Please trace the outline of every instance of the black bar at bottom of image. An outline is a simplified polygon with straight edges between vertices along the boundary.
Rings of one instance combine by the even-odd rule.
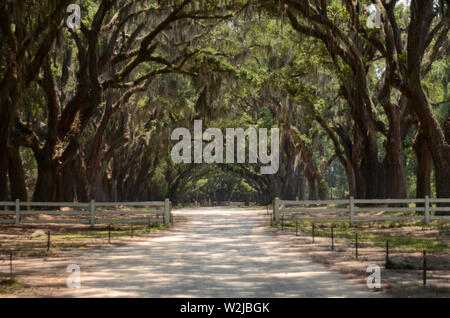
[[[3,309],[9,306],[14,308],[21,303],[25,304],[29,301],[30,305],[26,307],[34,310],[47,310],[51,305],[53,309],[60,305],[71,309],[71,316],[88,312],[92,313],[96,312],[106,315],[110,313],[115,313],[119,310],[133,310],[133,312],[147,312],[149,317],[162,316],[183,317],[187,315],[194,317],[227,317],[231,316],[244,317],[297,317],[299,312],[311,311],[316,313],[331,310],[335,312],[347,310],[351,306],[356,309],[360,305],[361,309],[376,308],[381,308],[389,302],[399,308],[407,308],[400,313],[414,312],[422,306],[428,306],[425,302],[434,301],[433,306],[442,305],[443,310],[448,304],[448,299],[421,299],[363,298],[243,298],[172,298],[168,299],[162,298],[119,298],[109,298],[61,299],[51,298],[37,299],[30,298],[26,299],[6,299],[0,300]],[[358,317],[365,317],[365,315],[358,315]],[[54,315],[59,317],[62,315]]]

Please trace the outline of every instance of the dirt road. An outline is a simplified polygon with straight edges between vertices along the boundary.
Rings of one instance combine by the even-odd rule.
[[[261,211],[257,212],[243,209],[221,208],[180,209],[173,214],[187,218],[189,222],[174,227],[165,235],[142,242],[87,253],[73,261],[81,267],[81,289],[65,289],[60,296],[79,297],[378,297],[383,295],[371,291],[363,284],[351,280],[344,275],[330,270],[323,265],[312,262],[310,258],[286,247],[265,229],[268,219]]]

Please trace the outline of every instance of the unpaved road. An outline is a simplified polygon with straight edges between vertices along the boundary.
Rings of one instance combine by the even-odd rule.
[[[90,252],[74,260],[81,268],[81,289],[67,289],[59,296],[80,297],[249,297],[377,297],[384,295],[370,291],[364,284],[350,280],[344,275],[328,269],[323,265],[312,262],[309,257],[293,250],[284,245],[266,230],[267,218],[264,213],[234,208],[202,208],[177,210],[173,215],[185,217],[189,222],[174,227],[165,235],[142,242]]]

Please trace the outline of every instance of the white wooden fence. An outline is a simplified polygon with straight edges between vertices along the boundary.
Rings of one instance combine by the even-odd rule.
[[[10,218],[0,218],[0,223],[7,224],[14,224],[18,226],[29,223],[51,223],[74,224],[89,224],[92,228],[97,224],[131,224],[163,223],[168,226],[171,222],[171,202],[167,199],[163,201],[127,202],[97,202],[93,199],[88,203],[66,202],[23,202],[17,199],[15,202],[0,202],[0,216],[10,216]],[[124,210],[125,207],[142,207],[146,209],[130,210]],[[55,216],[60,218],[52,218],[45,219],[39,217],[46,216]],[[30,207],[42,207],[42,210],[31,210]],[[61,211],[60,208],[71,208],[67,211]],[[37,218],[24,218],[28,216],[40,216]],[[54,206],[56,210],[46,210]],[[117,216],[117,218],[110,218],[113,216]]]
[[[355,199],[351,196],[349,199],[341,200],[295,201],[275,199],[273,203],[273,221],[278,224],[281,219],[290,219],[308,221],[350,221],[351,223],[364,221],[369,222],[395,221],[410,220],[423,220],[427,225],[432,220],[450,220],[450,216],[438,215],[432,215],[431,212],[443,211],[450,212],[450,207],[437,206],[441,203],[450,203],[450,199],[434,199],[427,196],[423,199]],[[371,215],[369,214],[382,212],[412,212],[422,212],[424,216],[411,215],[391,216],[387,215]],[[314,216],[315,213],[320,213],[323,215]],[[415,204],[415,207],[411,207],[410,204]],[[392,206],[393,204],[398,206]]]

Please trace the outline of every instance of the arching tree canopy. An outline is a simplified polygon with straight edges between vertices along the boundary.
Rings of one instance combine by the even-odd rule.
[[[288,199],[354,197],[363,198],[396,198],[432,196],[450,197],[450,107],[447,90],[450,76],[449,42],[450,14],[448,1],[418,0],[332,0],[310,1],[268,0],[85,0],[79,1],[81,15],[80,28],[71,28],[67,25],[69,1],[0,1],[0,200],[31,199],[38,201],[127,201],[169,198],[180,203],[199,201],[256,201],[266,205],[276,196]],[[215,126],[225,133],[226,128],[280,128],[280,160],[277,174],[260,174],[260,164],[247,163],[174,163],[171,157],[171,131],[182,126],[193,131],[193,121],[202,119],[204,129]],[[377,8],[374,15],[368,6]]]

